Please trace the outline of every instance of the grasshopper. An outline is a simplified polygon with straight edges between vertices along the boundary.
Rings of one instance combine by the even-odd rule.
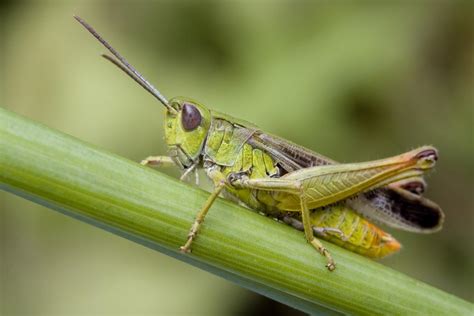
[[[398,251],[401,246],[395,239],[372,223],[377,221],[399,229],[421,233],[429,233],[440,230],[445,216],[439,206],[422,196],[426,186],[422,176],[434,166],[438,158],[438,151],[433,146],[424,146],[390,158],[366,162],[341,164],[306,148],[279,137],[267,133],[250,123],[210,109],[200,103],[188,98],[177,97],[168,100],[154,87],[87,23],[75,15],[76,20],[86,28],[112,55],[101,55],[123,71],[157,99],[165,108],[165,140],[169,150],[167,156],[151,156],[141,161],[143,166],[174,165],[182,170],[181,180],[202,167],[214,185],[214,189],[197,215],[184,244],[180,249],[184,253],[190,252],[193,243],[213,202],[221,193],[252,209],[257,210],[282,221],[304,232],[307,242],[326,258],[326,267],[331,271],[335,269],[336,265],[331,255],[317,237],[321,238],[368,257],[379,258]]]

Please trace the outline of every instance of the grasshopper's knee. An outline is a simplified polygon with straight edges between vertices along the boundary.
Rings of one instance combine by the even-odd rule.
[[[227,177],[227,183],[235,187],[239,187],[243,186],[245,181],[248,180],[248,172],[244,171],[246,172],[234,172],[230,173]]]

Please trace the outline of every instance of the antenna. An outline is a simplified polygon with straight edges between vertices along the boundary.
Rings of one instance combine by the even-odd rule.
[[[108,55],[103,54],[102,56],[111,62],[122,70],[162,103],[170,112],[176,112],[169,104],[168,100],[151,84],[131,65],[127,61],[124,57],[123,57],[106,41],[96,32],[94,28],[78,16],[74,15],[74,18],[82,25],[104,46],[118,59],[115,59]]]

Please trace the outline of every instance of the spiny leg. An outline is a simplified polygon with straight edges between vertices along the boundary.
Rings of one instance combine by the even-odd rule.
[[[329,271],[333,271],[336,268],[334,260],[329,252],[318,239],[314,237],[313,230],[310,221],[309,211],[304,197],[300,197],[301,205],[301,213],[303,224],[305,236],[308,242],[319,252],[326,257],[328,263],[326,265]]]
[[[220,193],[225,186],[225,182],[221,181],[216,185],[213,193],[211,194],[202,208],[196,216],[196,218],[188,234],[187,239],[185,245],[180,247],[181,252],[185,253],[189,253],[191,245],[197,234],[204,219],[206,215],[213,203]]]

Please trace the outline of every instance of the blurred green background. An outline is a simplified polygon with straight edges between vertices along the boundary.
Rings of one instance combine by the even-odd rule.
[[[369,160],[394,155],[424,144],[434,144],[440,151],[441,157],[436,170],[429,178],[428,196],[439,203],[446,213],[445,229],[434,235],[420,235],[390,230],[405,246],[400,253],[381,261],[386,265],[468,300],[474,301],[473,277],[474,267],[473,132],[474,6],[467,2],[409,4],[405,3],[351,5],[343,2],[333,5],[323,2],[295,1],[230,1],[226,2],[132,1],[58,1],[0,1],[0,105],[52,127],[136,161],[149,155],[164,154],[162,106],[125,75],[98,56],[105,51],[72,17],[73,13],[82,16],[168,97],[179,95],[190,96],[217,110],[254,122],[262,128],[343,162]],[[143,247],[10,194],[0,192],[1,279],[0,298],[1,313],[7,315],[78,315],[193,314],[197,315],[254,314],[295,314],[292,310],[236,286],[224,280]]]

